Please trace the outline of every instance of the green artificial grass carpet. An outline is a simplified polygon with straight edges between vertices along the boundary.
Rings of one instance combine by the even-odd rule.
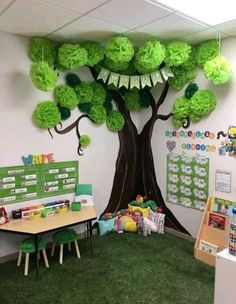
[[[94,258],[90,257],[90,245],[89,240],[83,240],[79,242],[81,257],[80,261],[76,257],[74,246],[70,253],[64,248],[64,264],[60,265],[58,261],[58,246],[52,259],[48,253],[50,268],[46,269],[40,260],[40,278],[37,282],[34,262],[32,255],[28,278],[23,275],[23,264],[17,268],[15,260],[0,265],[0,304],[7,304],[96,304],[155,304],[213,304],[214,278],[214,269],[194,259],[192,243],[169,234],[159,235],[154,234],[146,238],[140,235],[130,233],[122,234],[113,233],[109,235],[94,237]]]

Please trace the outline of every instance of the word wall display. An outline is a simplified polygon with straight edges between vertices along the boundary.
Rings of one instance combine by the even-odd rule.
[[[204,156],[200,155],[190,156],[183,152],[181,156],[175,153],[169,153],[167,156],[167,185],[166,196],[167,202],[176,204],[200,210],[204,210],[206,202],[208,195],[208,189],[209,163],[209,159]]]
[[[78,182],[78,161],[70,161],[66,162],[59,162],[27,166],[17,166],[0,168],[0,205],[3,205],[51,196],[75,192],[75,189]]]

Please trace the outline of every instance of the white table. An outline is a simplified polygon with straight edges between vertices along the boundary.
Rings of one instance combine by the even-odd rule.
[[[215,287],[214,300],[214,304],[235,304],[236,302],[236,257],[232,255],[229,254],[228,249],[224,249],[224,250],[218,253],[217,253],[216,257],[215,274]]]

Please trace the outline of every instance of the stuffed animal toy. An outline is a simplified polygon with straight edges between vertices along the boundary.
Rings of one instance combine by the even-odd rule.
[[[156,225],[152,221],[145,217],[141,217],[138,223],[138,233],[140,233],[144,235],[146,237],[147,235],[151,235],[151,232],[156,232],[157,234],[157,229]]]

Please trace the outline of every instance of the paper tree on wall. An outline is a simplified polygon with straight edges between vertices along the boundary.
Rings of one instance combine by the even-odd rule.
[[[86,118],[96,124],[106,123],[108,130],[118,132],[120,145],[111,195],[104,212],[113,212],[126,207],[131,200],[139,193],[147,194],[149,198],[154,200],[162,209],[166,215],[166,225],[177,230],[188,233],[166,206],[156,179],[151,144],[151,139],[155,123],[159,120],[166,120],[172,117],[173,122],[176,127],[187,126],[192,122],[197,122],[210,113],[216,107],[216,98],[210,90],[200,90],[194,82],[199,67],[204,68],[205,76],[216,84],[223,84],[229,80],[231,71],[227,60],[219,54],[218,42],[214,40],[205,42],[196,47],[191,46],[184,42],[172,42],[165,45],[156,40],[147,42],[136,49],[127,37],[120,36],[112,38],[105,46],[90,42],[83,45],[75,44],[65,44],[56,47],[48,40],[41,38],[33,38],[30,45],[29,54],[33,62],[30,73],[33,82],[37,88],[46,91],[54,90],[55,101],[44,101],[39,103],[33,114],[35,123],[41,128],[53,129],[60,134],[66,134],[75,128],[78,140],[78,154],[82,154],[83,149],[89,145],[90,141],[89,136],[80,134],[79,125],[82,119]],[[182,90],[187,83],[188,85],[183,96],[176,99],[170,113],[160,113],[160,107],[164,103],[170,86],[177,91]],[[129,112],[139,110],[151,107],[152,114],[139,134]],[[89,68],[94,78],[95,83],[90,83],[80,80],[76,73],[77,69],[84,65]],[[71,111],[78,107],[81,114],[76,120],[67,127],[63,129],[61,121],[69,118]],[[150,89],[159,82],[161,91],[159,99],[155,101]],[[58,69],[64,72],[66,83],[56,87]]]

